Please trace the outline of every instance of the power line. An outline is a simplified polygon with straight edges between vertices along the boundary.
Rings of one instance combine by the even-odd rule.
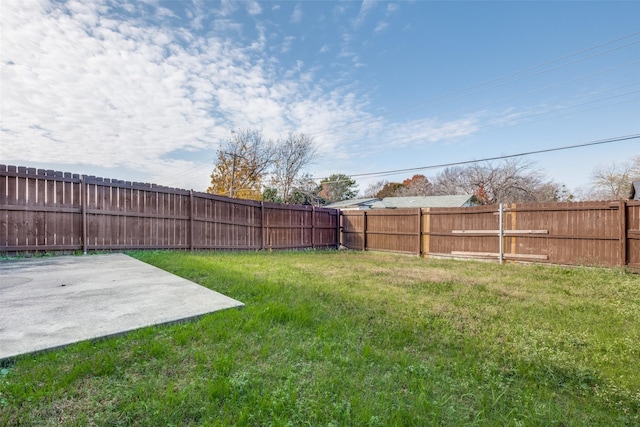
[[[466,95],[475,94],[526,79],[573,64],[640,43],[640,40],[635,40],[620,46],[615,47],[564,63],[561,63],[550,68],[540,69],[548,66],[609,45],[640,35],[640,32],[635,32],[560,57],[472,86],[453,91],[435,98],[393,110],[382,116],[377,116],[354,121],[334,127],[309,133],[314,136],[329,135],[344,130],[356,131],[361,128],[365,127],[376,121],[383,120],[387,117],[405,111],[416,110],[428,105],[435,106]],[[508,97],[501,101],[533,92],[547,89],[551,87],[614,70],[637,63],[637,60],[626,64],[590,74],[585,75],[559,83]],[[213,163],[215,156],[208,163],[196,166],[187,171],[173,173],[165,176],[163,180],[169,180],[188,175],[197,171],[212,167],[209,163]],[[494,101],[488,104],[498,102]]]
[[[515,123],[500,122],[501,117],[498,117],[498,122],[489,122],[474,128],[474,135],[481,133],[486,133],[488,129],[500,127],[501,128],[525,125],[529,125],[536,122],[564,117],[569,115],[620,104],[637,100],[639,98],[634,98],[617,103],[600,105],[594,108],[578,110],[575,110],[582,106],[601,102],[630,95],[636,94],[640,91],[636,90],[601,98],[593,99],[588,101],[540,112],[531,112],[526,114],[520,115],[515,119],[510,121]],[[389,150],[389,144],[398,143],[394,149],[405,148],[410,145],[420,144],[422,141],[431,142],[427,139],[404,137],[399,138],[395,138],[373,145],[354,150],[349,151],[350,154],[367,153],[373,152],[378,153]],[[610,91],[637,85],[635,83],[612,88]],[[492,103],[489,103],[478,106],[477,108],[484,108]],[[538,118],[534,120],[529,119],[537,116]]]
[[[584,143],[533,151],[519,153],[515,154],[490,157],[481,159],[439,164],[412,168],[400,169],[386,171],[357,174],[347,175],[352,178],[379,177],[399,174],[409,172],[415,172],[430,169],[463,165],[519,157],[527,156],[531,155],[572,149],[605,144],[636,139],[640,138],[640,133],[593,141]],[[312,178],[315,180],[321,180],[329,178]]]

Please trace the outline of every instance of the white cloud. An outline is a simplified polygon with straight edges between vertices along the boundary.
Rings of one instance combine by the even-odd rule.
[[[376,26],[374,30],[374,32],[378,33],[381,32],[386,31],[384,30],[388,29],[389,25],[388,23],[384,21],[380,21]]]
[[[290,18],[290,22],[295,23],[299,23],[301,22],[303,17],[303,13],[301,4],[296,4],[294,8],[294,10]]]
[[[246,5],[248,13],[251,15],[258,15],[262,13],[262,9],[258,2],[254,0],[252,0],[246,3],[248,4]]]
[[[134,170],[161,184],[177,186],[176,178],[182,187],[201,189],[206,183],[210,161],[219,142],[227,138],[231,129],[253,127],[261,129],[267,137],[275,138],[293,130],[314,133],[321,152],[343,157],[348,148],[337,141],[362,138],[370,131],[366,128],[326,132],[368,117],[365,103],[347,89],[337,87],[329,93],[313,82],[313,73],[300,61],[290,73],[279,68],[278,62],[266,55],[264,30],[258,23],[259,36],[244,44],[215,34],[231,30],[241,33],[243,26],[228,18],[219,18],[210,23],[214,31],[205,37],[186,28],[150,24],[135,18],[113,17],[101,3],[53,3],[31,2],[1,3],[3,43],[0,59],[3,87],[0,120],[0,159],[11,164],[39,163],[80,165]],[[193,29],[204,12],[193,8],[187,24]],[[200,160],[187,160],[174,153],[204,152]],[[217,16],[229,14],[234,4],[224,2]],[[192,178],[188,172],[202,169],[202,178]]]
[[[435,118],[427,118],[414,120],[403,123],[391,123],[387,125],[382,139],[386,141],[383,147],[392,148],[420,145],[427,143],[434,143],[470,135],[478,131],[479,127],[479,121],[476,115],[469,115],[462,118],[448,121],[442,121]]]
[[[356,18],[354,19],[353,24],[355,28],[359,27],[363,24],[371,10],[375,7],[376,2],[373,0],[363,0],[358,14]]]
[[[290,51],[292,45],[296,38],[293,36],[286,36],[283,41],[282,46],[280,50],[281,53],[286,53]]]

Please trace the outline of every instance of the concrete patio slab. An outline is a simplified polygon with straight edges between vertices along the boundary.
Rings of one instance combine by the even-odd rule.
[[[240,302],[123,254],[68,256],[0,261],[0,360],[20,355],[58,347],[81,341],[122,333],[151,325],[181,321],[224,309],[244,306]]]

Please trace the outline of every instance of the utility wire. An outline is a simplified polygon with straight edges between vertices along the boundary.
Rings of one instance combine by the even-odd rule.
[[[605,139],[584,143],[565,146],[506,155],[497,156],[480,159],[447,163],[411,168],[391,170],[378,172],[355,174],[347,175],[352,178],[379,177],[399,174],[409,172],[413,172],[432,169],[484,162],[511,158],[558,151],[567,150],[611,143],[636,139],[640,138],[640,133]],[[329,178],[325,177],[323,178],[311,178],[314,180],[324,180]]]
[[[600,52],[595,53],[589,56],[577,59],[567,63],[558,65],[549,69],[542,70],[503,82],[502,80],[508,79],[579,55],[627,39],[640,35],[639,31],[598,44],[530,67],[472,86],[454,91],[447,94],[388,112],[386,117],[402,112],[415,110],[427,105],[439,105],[462,96],[479,93],[525,79],[579,62],[617,50],[640,43],[640,40],[635,41]],[[309,132],[313,136],[333,134],[341,130],[357,130],[367,126],[376,121],[384,120],[384,117],[377,116],[366,119],[357,120],[338,126],[315,132]],[[178,178],[206,168],[210,168],[215,156],[208,163],[197,166],[188,171],[175,173],[163,176],[163,181]],[[633,64],[638,61],[634,61],[623,65],[582,77],[588,77]],[[549,87],[537,90],[543,90]]]
[[[499,129],[516,126],[527,125],[541,121],[560,118],[570,115],[607,107],[637,100],[639,98],[634,98],[612,104],[607,104],[588,109],[574,110],[578,108],[587,105],[636,94],[640,91],[636,90],[606,97],[557,108],[549,111],[535,112],[526,113],[508,121],[500,121],[501,116],[483,125],[475,127],[473,133],[475,135],[481,132],[485,134],[487,129],[495,128]],[[389,140],[376,144],[349,151],[349,154],[370,153],[374,152],[379,153],[392,149],[405,148],[421,143],[421,138],[402,137]],[[638,86],[635,84],[628,84],[611,89],[611,91],[631,86]],[[484,107],[492,103],[490,103],[479,106],[478,108]],[[538,119],[529,120],[537,115]],[[389,146],[395,143],[395,146]]]

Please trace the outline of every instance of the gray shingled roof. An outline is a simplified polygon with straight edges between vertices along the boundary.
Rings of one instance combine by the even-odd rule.
[[[383,199],[373,198],[347,200],[326,205],[325,207],[337,209],[354,208],[389,209],[404,208],[450,207],[461,207],[470,204],[471,195],[447,195],[445,196],[427,196],[405,197],[388,197]]]
[[[369,206],[373,203],[381,199],[375,198],[361,198],[359,199],[351,199],[332,203],[324,206],[325,207],[337,209],[350,207]]]
[[[413,208],[418,207],[422,208],[435,207],[461,207],[468,203],[472,196],[468,195],[447,195],[443,196],[432,196],[410,197],[388,197],[383,199],[381,203],[384,205],[384,208]]]

